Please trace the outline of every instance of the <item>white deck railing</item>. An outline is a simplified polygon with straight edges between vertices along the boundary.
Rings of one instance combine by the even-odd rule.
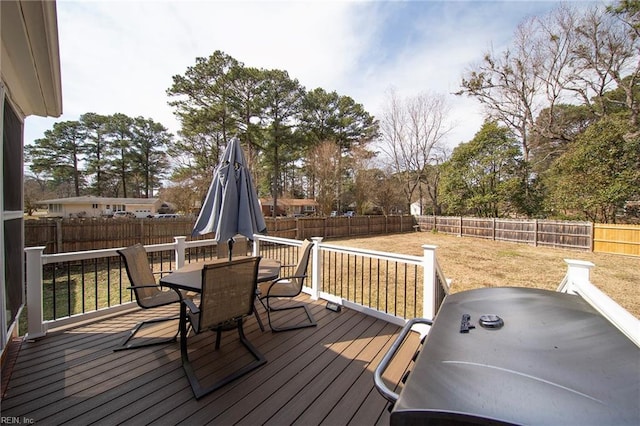
[[[323,299],[333,301],[354,309],[400,325],[404,324],[405,318],[371,308],[321,290],[322,271],[320,257],[322,251],[329,251],[380,259],[392,262],[416,265],[423,270],[423,287],[422,316],[430,318],[434,317],[444,293],[448,292],[448,283],[441,274],[435,255],[436,246],[423,246],[424,253],[422,257],[337,246],[322,243],[322,238],[313,238],[314,245],[311,256],[312,262],[309,285],[303,289],[314,299]],[[45,336],[48,330],[123,312],[138,307],[134,301],[52,320],[45,320],[43,314],[43,267],[48,264],[98,259],[118,256],[118,248],[54,254],[44,254],[44,247],[31,247],[25,249],[27,266],[27,288],[28,324],[27,339],[34,339]],[[186,237],[175,237],[175,242],[145,246],[147,252],[173,251],[173,260],[177,269],[185,264],[185,252],[191,248],[216,245],[215,240],[186,241]],[[301,245],[301,241],[297,240],[259,235],[254,235],[254,254],[260,254],[260,245],[266,243],[297,247]]]
[[[325,271],[323,267],[326,263],[321,260],[322,254],[332,252],[362,258],[375,259],[396,264],[413,265],[422,270],[422,278],[416,282],[422,282],[422,288],[420,292],[423,296],[419,304],[423,308],[417,315],[427,318],[433,318],[449,289],[450,281],[445,279],[436,259],[436,246],[428,245],[423,245],[423,256],[416,256],[335,245],[324,243],[320,237],[311,238],[314,244],[311,256],[311,270],[308,274],[310,278],[310,286],[304,287],[303,291],[309,294],[313,300],[321,299],[334,302],[347,307],[402,326],[410,318],[406,318],[358,303],[354,300],[323,290],[321,285]],[[295,246],[300,246],[302,242],[297,240],[259,235],[255,235],[254,250],[253,255],[261,254],[260,247],[261,243],[266,243]],[[343,275],[344,271],[341,271],[339,275]]]
[[[640,346],[640,321],[591,283],[590,278],[590,269],[596,265],[590,262],[577,260],[564,259],[568,266],[567,273],[557,289],[560,292],[578,295],[584,299],[613,324],[638,346]]]
[[[398,315],[364,305],[354,300],[322,290],[323,274],[331,272],[323,269],[322,253],[334,253],[413,266],[421,271],[421,291],[422,299],[419,305],[423,308],[416,314],[425,318],[433,318],[449,289],[450,282],[444,278],[436,257],[436,246],[423,245],[423,256],[416,256],[347,247],[323,243],[321,238],[312,238],[314,245],[311,256],[312,261],[308,284],[303,290],[314,299],[322,299],[332,301],[375,317],[384,319],[395,324],[402,325],[409,319]],[[110,249],[52,254],[43,254],[44,247],[26,248],[27,276],[28,340],[45,336],[48,330],[123,312],[137,307],[135,301],[57,319],[45,321],[43,317],[43,267],[48,264],[97,259],[118,256],[116,248]],[[589,272],[593,263],[573,260],[565,260],[568,265],[567,273],[557,291],[576,294],[582,297],[640,347],[640,321],[590,283]],[[173,251],[173,262],[176,268],[183,266],[187,249],[217,245],[215,240],[186,241],[186,237],[175,237],[173,243],[158,244],[146,246],[147,252]],[[261,244],[267,244],[297,247],[301,246],[301,241],[297,240],[259,235],[254,235],[254,255],[261,254]]]

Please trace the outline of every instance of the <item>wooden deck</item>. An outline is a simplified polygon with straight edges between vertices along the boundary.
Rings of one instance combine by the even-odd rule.
[[[267,357],[267,364],[200,400],[194,398],[181,365],[179,342],[119,352],[112,351],[139,319],[177,313],[177,309],[146,311],[140,310],[55,333],[37,341],[22,343],[1,407],[3,417],[17,417],[23,424],[31,421],[43,425],[183,424],[187,425],[226,424],[372,425],[389,423],[389,414],[386,402],[373,386],[373,371],[397,336],[399,327],[346,308],[338,313],[325,309],[325,301],[314,302],[304,295],[300,300],[311,305],[319,326],[281,333],[261,332],[254,317],[247,319],[245,329],[248,339]],[[241,361],[244,353],[235,330],[223,333],[221,350],[213,352],[214,333],[206,333],[189,338],[190,356],[201,377],[229,371]],[[403,347],[385,378],[391,383],[399,382],[418,344],[418,338],[413,335]],[[162,332],[166,334],[177,329],[177,321],[166,323]]]

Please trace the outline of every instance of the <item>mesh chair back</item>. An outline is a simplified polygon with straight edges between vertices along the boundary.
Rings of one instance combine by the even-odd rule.
[[[249,246],[247,238],[243,236],[237,236],[233,238],[235,241],[233,245],[232,254],[233,257],[240,256],[247,256]],[[217,244],[217,258],[224,259],[229,259],[229,253],[228,242],[224,241]]]
[[[202,271],[202,291],[200,309],[200,317],[198,323],[198,331],[214,327],[222,323],[253,314],[253,312],[257,281],[258,266],[260,257],[251,257],[221,263],[206,265]]]
[[[295,283],[295,287],[301,291],[304,280],[304,275],[306,275],[309,261],[310,254],[313,244],[311,241],[305,239],[302,244],[299,250],[299,254],[298,261],[294,274],[297,278],[291,279],[292,283]]]
[[[128,277],[132,286],[152,286],[157,284],[149,263],[146,251],[143,245],[139,243],[132,246],[117,251],[124,260]],[[157,287],[144,287],[140,288],[134,288],[134,292],[138,303],[141,307],[146,308],[157,306],[157,303],[153,303],[155,297],[162,291]]]

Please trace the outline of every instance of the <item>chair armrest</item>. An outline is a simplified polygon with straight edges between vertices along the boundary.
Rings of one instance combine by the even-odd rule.
[[[267,293],[265,297],[269,297],[269,295],[274,287],[275,284],[282,281],[285,281],[297,278],[303,279],[307,277],[307,276],[308,275],[305,274],[301,275],[296,275],[286,276],[280,277],[275,280],[271,282],[267,290]]]
[[[134,290],[134,289],[143,288],[154,288],[163,287],[158,284],[150,284],[148,285],[139,285],[131,286],[127,287],[127,289]]]
[[[306,274],[302,274],[304,275],[294,275],[278,277],[278,278],[272,281],[272,284],[282,281],[289,280],[295,278],[306,278],[309,276]]]
[[[151,272],[155,275],[160,275],[162,277],[164,275],[166,275],[175,272],[175,270],[165,270],[161,271],[153,271]]]
[[[199,309],[195,304],[192,299],[187,299],[189,298],[185,299],[182,299],[182,303],[188,307],[191,312],[195,314],[199,313]]]
[[[151,284],[149,285],[145,285],[131,286],[127,287],[127,289],[132,290],[143,288],[169,288],[177,293],[180,299],[180,300],[184,300],[183,294],[178,290],[174,288],[158,285],[160,284]]]

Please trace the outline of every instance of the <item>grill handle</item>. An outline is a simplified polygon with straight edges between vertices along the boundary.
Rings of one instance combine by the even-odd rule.
[[[374,372],[374,382],[377,389],[383,397],[393,404],[397,401],[399,395],[388,388],[384,382],[382,376],[396,353],[399,349],[414,325],[419,324],[426,324],[430,326],[432,325],[432,320],[421,318],[415,318],[408,321],[404,326],[399,335],[391,347],[387,352]]]

